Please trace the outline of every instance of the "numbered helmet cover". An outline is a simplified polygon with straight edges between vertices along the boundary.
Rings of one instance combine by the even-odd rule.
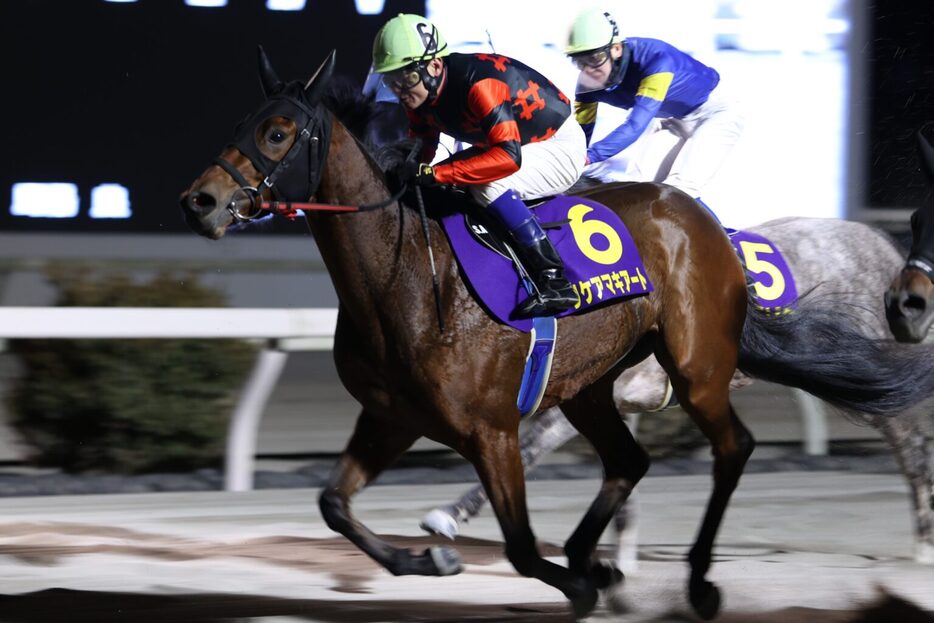
[[[599,49],[622,41],[617,23],[609,13],[599,9],[589,9],[580,13],[574,21],[570,31],[567,45],[565,49],[565,54],[574,55]]]
[[[451,53],[446,42],[436,27],[426,18],[412,14],[400,14],[387,22],[376,35],[373,46],[373,70],[378,73],[386,73],[413,63],[446,56]]]

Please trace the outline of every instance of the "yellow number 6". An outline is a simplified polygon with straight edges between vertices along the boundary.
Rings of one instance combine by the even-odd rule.
[[[568,216],[576,244],[584,255],[593,261],[601,264],[610,265],[617,263],[621,259],[623,252],[622,242],[616,231],[607,223],[596,218],[584,222],[583,217],[594,209],[583,204],[578,204],[569,209]],[[607,249],[600,250],[591,245],[591,240],[594,235],[599,235],[605,238],[609,244]]]
[[[757,296],[765,301],[771,301],[780,297],[785,289],[785,280],[778,268],[773,264],[758,257],[758,253],[772,254],[776,251],[767,244],[744,241],[739,241],[742,250],[746,265],[753,272],[764,272],[772,278],[772,285],[764,286],[758,279],[754,284]]]

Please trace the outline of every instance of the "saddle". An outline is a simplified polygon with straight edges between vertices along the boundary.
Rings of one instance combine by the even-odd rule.
[[[530,345],[517,402],[520,413],[526,415],[536,410],[544,393],[551,367],[553,345],[557,335],[557,321],[555,316],[515,319],[510,314],[516,305],[531,293],[531,286],[498,223],[475,205],[465,206],[462,202],[457,213],[450,213],[440,218],[464,277],[475,298],[496,321],[530,334]],[[598,306],[652,292],[652,287],[632,237],[616,214],[601,204],[588,199],[570,196],[557,196],[529,204],[565,264],[565,274],[581,300],[577,307],[562,312],[559,316],[585,312]]]
[[[561,313],[558,317],[585,312],[598,306],[650,293],[653,289],[634,241],[622,222],[612,210],[591,199],[571,196],[558,196],[538,203],[532,209],[564,262],[566,277],[581,298],[579,305]],[[512,318],[509,313],[529,294],[523,283],[522,272],[517,270],[510,250],[499,227],[477,207],[458,205],[459,210],[441,216],[440,220],[464,275],[465,280],[479,303],[498,321],[525,332],[531,329],[531,319]]]

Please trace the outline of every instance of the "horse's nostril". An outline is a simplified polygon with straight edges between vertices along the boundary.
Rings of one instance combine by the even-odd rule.
[[[924,297],[911,294],[908,294],[902,298],[900,306],[905,316],[912,318],[920,316],[923,314],[926,308],[926,301]]]
[[[216,207],[216,199],[209,193],[199,191],[189,194],[184,200],[184,205],[193,211],[203,213],[211,210]]]

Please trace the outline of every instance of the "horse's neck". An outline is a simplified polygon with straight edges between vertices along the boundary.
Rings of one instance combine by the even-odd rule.
[[[398,206],[394,204],[384,208],[362,213],[312,215],[309,223],[340,300],[352,315],[372,313],[377,316],[398,297],[411,294],[416,288],[411,270],[400,270],[411,262],[420,261],[409,257],[412,252],[413,219],[403,219]],[[357,206],[377,203],[386,199],[388,194],[374,163],[363,153],[362,148],[342,124],[334,120],[330,148],[318,195],[322,202]]]

